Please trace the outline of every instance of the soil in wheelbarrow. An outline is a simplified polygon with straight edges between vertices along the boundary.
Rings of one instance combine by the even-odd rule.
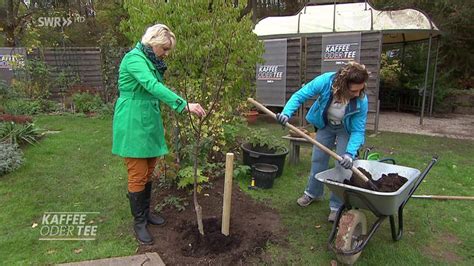
[[[231,265],[254,264],[271,264],[270,256],[264,251],[268,242],[278,245],[287,245],[287,233],[283,226],[277,211],[264,204],[255,201],[240,190],[237,184],[233,183],[230,229],[230,236],[224,236],[221,232],[221,225],[224,177],[211,179],[212,186],[205,186],[198,196],[199,202],[203,209],[204,236],[200,235],[197,228],[192,195],[187,191],[171,188],[167,189],[157,188],[153,190],[152,203],[157,204],[163,203],[163,199],[180,198],[188,204],[183,211],[177,211],[175,206],[167,206],[161,211],[161,215],[165,217],[168,222],[163,226],[147,226],[154,238],[154,244],[149,246],[141,245],[137,253],[157,252],[167,265]]]
[[[358,168],[361,172],[375,184],[378,189],[374,191],[383,192],[395,192],[407,182],[407,178],[401,176],[396,173],[383,174],[378,180],[374,180],[369,172],[359,166]],[[344,184],[346,184],[363,188],[373,190],[368,184],[368,182],[364,182],[353,173],[350,180],[344,180]]]

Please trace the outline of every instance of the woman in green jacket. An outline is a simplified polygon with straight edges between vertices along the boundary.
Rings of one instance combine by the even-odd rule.
[[[163,75],[167,67],[163,59],[174,49],[176,42],[175,36],[166,25],[157,24],[148,28],[137,46],[125,55],[120,65],[118,85],[119,89],[119,97],[115,106],[113,125],[113,142],[112,153],[124,157],[128,172],[128,195],[132,214],[134,218],[134,231],[139,242],[143,244],[153,244],[153,239],[146,227],[148,223],[158,225],[164,224],[165,220],[160,216],[150,214],[150,201],[152,184],[150,178],[156,165],[158,157],[169,153],[166,145],[160,106],[163,102],[178,113],[186,111],[193,113],[201,117],[205,115],[205,110],[197,103],[188,103],[164,85]]]

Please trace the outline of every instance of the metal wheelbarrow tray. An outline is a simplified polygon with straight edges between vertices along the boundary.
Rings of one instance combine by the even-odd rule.
[[[389,217],[391,226],[392,238],[396,241],[402,237],[403,229],[403,209],[407,202],[426,176],[431,168],[438,161],[435,155],[426,168],[421,173],[418,169],[375,161],[361,160],[354,161],[354,166],[363,168],[369,172],[374,180],[378,180],[383,174],[396,173],[400,176],[407,178],[407,182],[395,192],[379,192],[349,185],[343,184],[344,179],[350,179],[352,175],[352,171],[337,167],[316,174],[314,178],[322,182],[343,201],[343,205],[338,210],[328,242],[328,247],[334,251],[340,261],[350,264],[355,262],[363,249],[385,218]],[[369,210],[378,218],[369,231],[366,230],[366,224],[363,231],[359,230],[358,235],[351,235],[347,241],[353,241],[347,245],[351,247],[344,250],[334,247],[334,241],[343,212],[352,209],[364,209]],[[395,222],[395,217],[398,213],[398,231]],[[362,213],[363,218],[363,222],[366,223],[365,217]],[[356,212],[361,213],[360,211],[352,210],[352,213]]]
[[[331,191],[337,195],[340,199],[344,199],[344,203],[349,205],[355,208],[371,210],[376,214],[387,215],[393,215],[397,213],[399,207],[408,196],[410,190],[414,187],[416,179],[420,177],[420,171],[417,169],[396,165],[389,164],[376,161],[361,160],[357,160],[353,162],[355,167],[361,167],[368,171],[372,176],[374,180],[378,180],[383,174],[395,173],[408,179],[406,183],[395,192],[378,192],[341,183],[346,179],[349,180],[352,174],[352,170],[347,170],[341,167],[333,168],[322,172],[316,175],[315,178],[326,184]],[[338,182],[332,181],[337,180]]]

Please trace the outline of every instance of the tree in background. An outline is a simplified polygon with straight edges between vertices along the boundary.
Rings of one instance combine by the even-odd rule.
[[[474,54],[470,51],[474,50],[474,18],[474,1],[454,0],[439,0],[435,1],[425,0],[370,0],[371,4],[377,9],[390,10],[408,8],[416,8],[426,13],[434,22],[443,33],[440,43],[440,63],[438,67],[438,73],[441,73],[441,80],[449,81],[450,85],[459,88],[468,89],[474,87],[474,77],[473,73],[474,65]],[[407,69],[411,68],[408,64]]]
[[[10,47],[14,47],[18,40],[18,36],[22,33],[31,17],[36,10],[33,5],[28,5],[26,2],[28,1],[16,0],[0,0],[0,28],[3,33],[4,31],[5,46]],[[31,1],[34,3],[35,1]]]
[[[32,0],[28,1],[24,0],[0,0],[0,29],[4,35],[0,40],[0,46],[6,46],[10,47],[17,46],[32,48],[42,47],[73,46],[77,47],[86,46],[97,46],[99,41],[105,33],[109,33],[116,38],[119,45],[125,45],[126,38],[121,33],[118,27],[121,20],[126,18],[126,13],[123,7],[123,1],[119,0],[86,1],[68,0],[50,0],[44,1]],[[60,27],[57,23],[45,25],[45,19],[61,18]],[[72,23],[64,25],[62,18],[67,19],[71,19]]]
[[[243,4],[236,7],[230,1],[218,0],[211,1],[207,0],[175,1],[168,3],[161,1],[125,0],[125,7],[128,12],[129,20],[122,22],[122,30],[131,42],[139,40],[147,27],[156,23],[162,23],[168,25],[177,36],[177,44],[176,49],[167,61],[170,67],[166,75],[166,83],[169,87],[174,88],[190,102],[199,102],[207,110],[208,114],[203,120],[194,117],[182,116],[177,117],[179,128],[187,128],[179,133],[183,149],[190,151],[183,162],[194,166],[194,189],[195,207],[199,231],[203,234],[201,210],[196,198],[196,188],[198,168],[205,164],[210,155],[220,151],[225,144],[223,125],[239,119],[236,111],[245,99],[254,93],[254,86],[253,81],[256,63],[260,61],[263,50],[263,45],[252,32],[253,24],[249,17],[244,17],[239,20]],[[171,118],[165,119],[165,126],[170,126],[172,122]],[[178,136],[168,136],[169,144]],[[186,146],[193,147],[188,150]]]

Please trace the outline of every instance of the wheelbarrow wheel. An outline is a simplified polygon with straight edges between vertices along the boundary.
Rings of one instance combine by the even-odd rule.
[[[337,250],[344,251],[348,251],[353,250],[362,242],[361,236],[367,234],[367,222],[365,214],[363,212],[355,210],[350,210],[342,215],[338,225],[338,231],[336,237],[335,246]],[[337,260],[342,263],[351,265],[354,264],[359,257],[362,252],[358,252],[357,254],[351,255],[336,254]]]

